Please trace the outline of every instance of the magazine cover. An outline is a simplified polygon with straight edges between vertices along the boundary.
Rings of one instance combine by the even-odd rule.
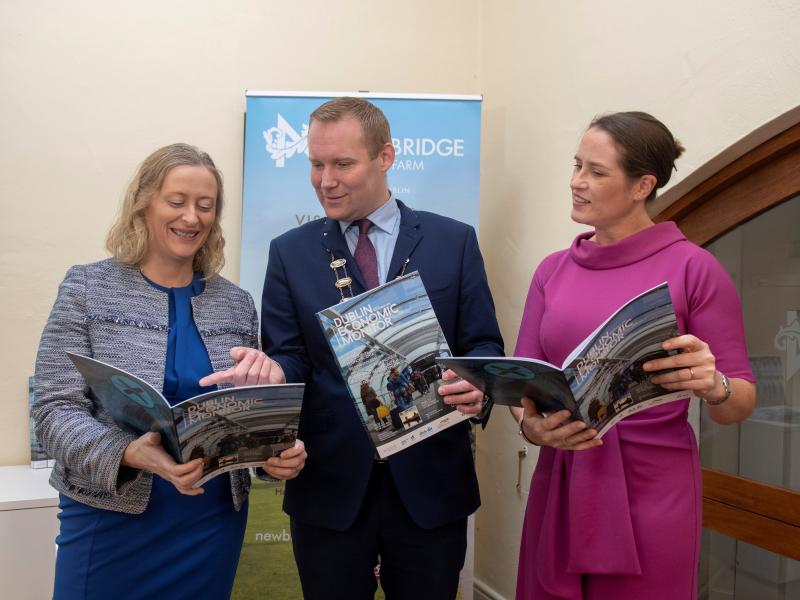
[[[161,393],[139,378],[115,367],[88,357],[67,353],[105,409],[122,429],[138,435],[151,431],[160,433],[163,447],[177,462],[184,463],[197,457],[204,460],[203,476],[194,487],[200,486],[214,476],[232,470],[252,466],[259,466],[267,459],[292,446],[296,438],[304,388],[304,384],[259,385],[220,389],[196,396],[171,407]]]
[[[671,392],[650,382],[651,373],[644,372],[642,366],[645,362],[670,355],[660,347],[663,342],[679,334],[677,323],[667,283],[663,283],[630,300],[584,340],[565,360],[561,367],[539,360],[513,357],[507,358],[445,358],[437,360],[444,368],[450,368],[490,396],[495,403],[519,407],[521,396],[528,396],[535,402],[539,413],[550,413],[565,409],[571,411],[573,419],[584,421],[588,427],[597,429],[599,439],[620,419],[655,405],[671,401],[691,398],[691,392],[687,390]]]
[[[55,463],[54,459],[50,458],[38,439],[35,429],[35,423],[32,417],[29,417],[29,433],[31,457],[31,468],[35,469],[53,467]],[[34,377],[29,375],[28,382],[29,386],[28,391],[28,399],[29,415],[31,415],[33,406],[35,400],[34,391]]]
[[[384,458],[427,438],[441,430],[469,418],[443,402],[437,391],[441,383],[441,369],[435,362],[436,357],[450,356],[450,351],[418,272],[413,272],[317,313],[317,317],[337,361],[361,419],[375,446],[379,457]]]

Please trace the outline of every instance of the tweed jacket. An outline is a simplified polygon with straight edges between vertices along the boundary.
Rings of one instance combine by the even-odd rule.
[[[120,465],[124,449],[137,437],[120,429],[92,396],[82,377],[73,366],[65,351],[86,355],[114,365],[143,379],[159,390],[163,389],[168,333],[168,295],[154,288],[144,280],[137,267],[107,259],[96,263],[71,267],[59,288],[57,297],[41,338],[35,370],[35,402],[32,412],[38,437],[47,452],[57,460],[49,481],[58,491],[71,498],[97,508],[136,514],[145,511],[151,490],[152,474]],[[258,323],[253,301],[249,294],[222,277],[216,276],[207,281],[204,292],[192,299],[193,316],[215,371],[233,366],[229,351],[232,346],[258,347]],[[230,473],[234,508],[240,510],[249,490],[250,480],[246,469]]]

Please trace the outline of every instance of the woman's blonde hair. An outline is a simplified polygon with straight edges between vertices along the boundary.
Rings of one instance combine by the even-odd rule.
[[[217,186],[216,211],[214,222],[205,243],[193,258],[193,270],[202,272],[206,280],[219,273],[224,265],[224,249],[225,241],[220,223],[223,206],[223,184],[221,174],[208,154],[189,144],[175,143],[158,149],[143,161],[125,193],[117,219],[110,229],[106,239],[106,248],[116,260],[129,264],[139,264],[147,254],[149,242],[149,233],[145,220],[145,212],[153,195],[160,189],[168,172],[176,166],[201,166],[209,170],[216,180]]]

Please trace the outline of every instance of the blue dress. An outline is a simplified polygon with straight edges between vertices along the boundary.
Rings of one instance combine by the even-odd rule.
[[[55,576],[54,599],[59,600],[199,599],[217,600],[230,597],[243,539],[247,516],[247,502],[238,513],[233,508],[229,477],[227,473],[209,480],[203,487],[206,493],[196,496],[186,496],[179,493],[171,483],[154,475],[150,499],[145,512],[137,515],[94,508],[60,494],[60,532],[56,540],[58,547]],[[210,389],[197,386],[198,379],[212,372],[210,359],[192,317],[191,298],[204,292],[204,283],[198,273],[190,285],[182,288],[164,288],[149,280],[150,284],[169,295],[169,331],[163,393],[171,405]]]

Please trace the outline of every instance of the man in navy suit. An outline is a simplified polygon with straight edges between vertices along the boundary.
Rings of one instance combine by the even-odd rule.
[[[369,289],[354,257],[360,235],[366,235],[373,246],[379,284],[405,273],[419,271],[453,355],[501,355],[504,349],[474,229],[449,218],[411,209],[391,195],[386,176],[395,158],[387,121],[380,109],[363,99],[339,98],[323,104],[311,115],[308,143],[312,183],[326,216],[285,233],[271,243],[262,301],[262,344],[265,352],[281,367],[287,382],[305,382],[306,389],[299,431],[309,456],[303,472],[287,483],[284,508],[291,518],[293,545],[305,599],[372,599],[377,586],[372,567],[381,559],[381,582],[388,599],[454,599],[465,555],[467,518],[480,504],[467,422],[460,423],[379,462],[316,318],[316,312],[342,301],[331,261],[345,258],[354,295]],[[439,388],[445,399],[466,414],[484,416],[483,395],[465,381],[456,381]],[[367,217],[372,223],[368,233],[360,234],[355,222]]]

